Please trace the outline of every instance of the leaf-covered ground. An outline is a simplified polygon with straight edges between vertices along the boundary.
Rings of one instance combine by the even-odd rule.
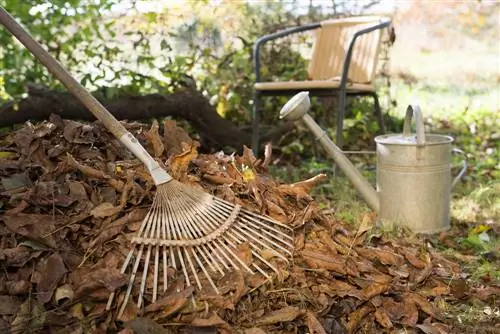
[[[110,291],[125,289],[129,275],[120,273],[120,268],[130,247],[128,240],[138,229],[154,197],[154,186],[145,168],[98,123],[85,124],[53,117],[39,124],[28,124],[0,138],[0,262],[3,270],[0,279],[0,333],[169,333],[173,332],[216,333],[445,333],[496,332],[494,320],[468,327],[447,316],[447,305],[489,305],[494,308],[500,289],[495,283],[470,285],[460,265],[435,248],[432,240],[383,233],[374,225],[375,214],[366,214],[356,228],[337,219],[309,196],[313,187],[324,179],[324,175],[293,184],[280,184],[269,176],[270,150],[257,160],[247,148],[242,156],[218,154],[206,155],[196,153],[197,144],[172,121],[150,126],[137,123],[125,124],[180,182],[199,184],[210,193],[286,223],[295,229],[295,254],[289,263],[276,262],[280,272],[269,280],[236,271],[218,279],[221,296],[212,297],[186,286],[182,274],[171,268],[172,285],[156,303],[139,310],[131,305],[120,319],[115,318],[116,304],[108,313],[106,305]],[[251,261],[251,257],[242,247],[241,257]],[[150,290],[144,298],[150,300]]]

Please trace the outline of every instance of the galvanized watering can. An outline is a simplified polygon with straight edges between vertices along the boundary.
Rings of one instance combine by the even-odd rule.
[[[462,152],[451,147],[454,138],[445,135],[425,134],[422,114],[418,105],[410,105],[407,110],[402,134],[381,135],[376,137],[377,167],[377,182],[376,189],[368,182],[307,112],[310,107],[309,92],[300,92],[293,97],[285,104],[280,112],[280,119],[296,121],[301,120],[313,133],[328,154],[342,170],[361,194],[370,207],[378,213],[378,219],[380,224],[401,224],[406,226],[416,233],[433,233],[448,229],[450,224],[450,212],[451,190],[466,172],[467,166],[465,159],[459,173],[452,181],[451,168],[451,152]],[[411,124],[413,118],[416,124],[416,134],[411,134]]]

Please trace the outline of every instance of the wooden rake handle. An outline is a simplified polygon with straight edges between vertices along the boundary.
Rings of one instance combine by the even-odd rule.
[[[152,175],[156,185],[162,184],[171,180],[171,176],[167,174],[147,151],[143,148],[135,137],[95,98],[76,80],[70,74],[64,67],[41,46],[1,5],[0,8],[0,23],[8,29],[47,69],[80,101],[91,111],[96,118],[100,120],[109,131],[118,139],[139,159],[144,163]]]

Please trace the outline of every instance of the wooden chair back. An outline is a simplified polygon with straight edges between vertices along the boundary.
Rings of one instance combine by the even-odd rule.
[[[380,16],[363,16],[341,19],[334,19],[321,22],[321,28],[317,29],[314,43],[312,56],[308,69],[309,78],[312,80],[330,80],[335,79],[340,80],[345,58],[351,39],[355,32],[368,27],[379,22],[384,18]],[[374,31],[360,36],[355,42],[348,75],[348,80],[353,83],[372,84],[375,76],[377,63],[383,32],[382,30],[378,29]]]

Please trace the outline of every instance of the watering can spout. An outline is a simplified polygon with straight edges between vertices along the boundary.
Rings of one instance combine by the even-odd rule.
[[[379,212],[379,201],[377,192],[374,188],[361,174],[358,170],[343,153],[339,147],[330,139],[326,133],[307,112],[310,107],[309,93],[305,91],[297,94],[290,99],[282,108],[280,112],[280,119],[295,121],[300,121],[308,127],[326,151],[329,157],[332,158],[353,184],[363,197],[373,211]]]

